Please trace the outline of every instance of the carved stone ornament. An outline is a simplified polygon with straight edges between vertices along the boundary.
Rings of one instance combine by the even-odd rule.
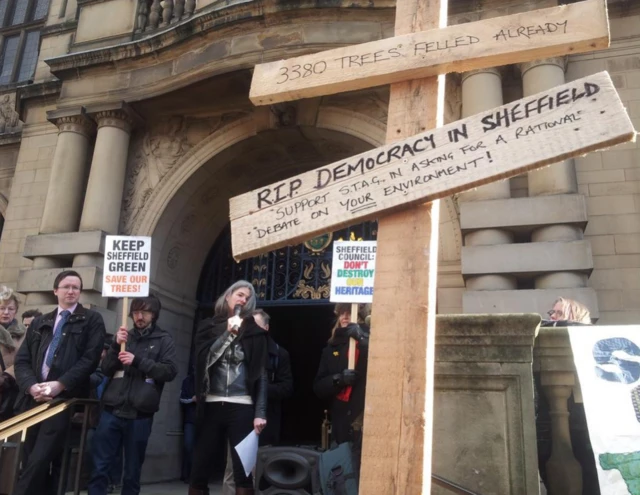
[[[383,122],[387,121],[389,90],[385,87],[365,90],[355,93],[350,93],[331,95],[323,98],[323,106],[334,106],[346,110],[348,109],[360,114],[365,115],[376,121]]]
[[[107,110],[98,112],[93,116],[98,125],[98,129],[105,127],[115,127],[123,130],[128,133],[131,132],[134,122],[130,115],[126,112],[121,110]]]
[[[174,246],[174,247],[170,249],[167,255],[167,265],[169,269],[174,270],[178,265],[179,260],[180,256],[180,248],[176,246]]]
[[[22,124],[19,120],[19,116],[15,109],[15,93],[7,94],[0,96],[0,134],[17,132],[21,130]]]
[[[67,116],[56,119],[55,123],[58,128],[60,133],[65,132],[74,132],[82,135],[88,138],[95,132],[95,124],[90,119],[83,115],[76,115],[72,116]]]
[[[130,147],[125,195],[123,205],[121,225],[123,232],[130,233],[133,226],[138,216],[154,191],[164,179],[168,177],[176,166],[194,146],[212,134],[228,121],[225,117],[198,119],[179,117],[174,116],[154,121],[145,132],[136,133],[133,138]]]

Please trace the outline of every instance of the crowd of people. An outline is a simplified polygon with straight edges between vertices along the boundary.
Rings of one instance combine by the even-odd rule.
[[[162,306],[155,296],[132,299],[129,314],[133,328],[120,327],[114,335],[108,335],[101,315],[79,304],[83,280],[77,272],[68,269],[57,276],[52,287],[59,306],[47,315],[30,309],[18,321],[19,299],[11,289],[0,287],[0,420],[56,398],[99,398],[100,404],[91,421],[89,495],[107,495],[118,485],[122,495],[139,494],[142,469],[155,414],[159,409],[164,384],[175,379],[178,373],[174,338],[157,324]],[[254,430],[261,446],[279,444],[282,401],[294,394],[289,353],[274,341],[269,331],[271,318],[264,310],[256,308],[256,293],[251,283],[243,280],[231,284],[215,303],[214,316],[201,322],[194,336],[194,362],[182,383],[180,398],[184,419],[184,450],[181,477],[189,486],[188,495],[207,495],[213,459],[227,458],[223,494],[251,495],[255,493],[252,473],[247,474],[234,447]],[[351,304],[335,305],[336,321],[326,346],[322,351],[319,367],[312,385],[316,396],[331,403],[332,445],[350,444],[357,476],[362,435],[368,353],[370,306],[359,305],[358,321],[351,321]],[[28,430],[20,472],[13,495],[52,494],[60,481],[60,460],[73,411],[66,411],[49,418]],[[591,322],[588,308],[575,301],[559,297],[548,314],[547,325],[586,324]],[[353,339],[356,344],[354,369],[348,367],[349,343]],[[0,475],[0,493],[9,482]],[[2,465],[12,460],[3,455]]]

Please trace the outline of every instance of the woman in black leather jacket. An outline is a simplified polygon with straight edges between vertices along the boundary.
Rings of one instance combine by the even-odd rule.
[[[189,495],[208,495],[208,479],[212,470],[211,459],[218,457],[215,449],[224,448],[229,443],[235,447],[253,430],[259,435],[266,425],[267,379],[265,368],[267,360],[267,333],[255,323],[252,315],[256,305],[255,292],[251,283],[242,280],[232,284],[216,302],[214,317],[203,321],[198,328],[195,339],[196,359],[196,394],[198,398],[196,421],[196,441],[193,454],[193,462]],[[250,495],[254,493],[252,475],[246,476],[237,452],[232,448],[233,471],[237,495]]]

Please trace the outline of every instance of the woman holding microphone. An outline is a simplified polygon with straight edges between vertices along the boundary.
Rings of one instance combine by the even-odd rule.
[[[255,323],[252,315],[256,305],[255,291],[250,282],[240,280],[231,285],[215,303],[214,317],[203,321],[198,328],[195,339],[196,361],[196,393],[198,400],[196,423],[196,441],[193,454],[193,462],[189,495],[209,495],[208,479],[212,470],[211,459],[220,457],[217,449],[225,449],[228,443],[236,447],[253,429],[258,435],[266,425],[267,391],[267,377],[265,369],[267,358],[267,333]],[[254,495],[252,475],[247,476],[236,452],[232,447],[233,471],[237,495]]]

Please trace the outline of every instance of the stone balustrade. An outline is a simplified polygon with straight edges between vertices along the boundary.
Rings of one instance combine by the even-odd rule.
[[[537,417],[539,464],[540,470],[544,475],[549,495],[582,495],[586,493],[597,493],[597,481],[593,456],[588,446],[588,438],[582,410],[581,397],[567,328],[541,328],[535,342],[533,366],[538,398]],[[583,483],[584,479],[590,480],[588,484]],[[588,490],[583,492],[583,486]]]
[[[139,0],[138,5],[136,28],[136,33],[141,33],[164,28],[171,24],[188,18],[192,16],[196,7],[196,0]]]

